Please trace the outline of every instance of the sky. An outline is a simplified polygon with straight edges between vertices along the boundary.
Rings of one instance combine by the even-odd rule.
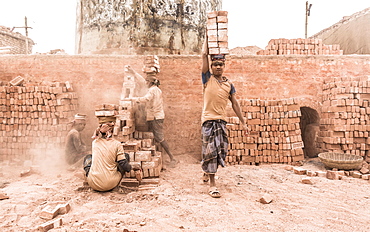
[[[306,9],[306,0],[223,0],[222,6],[222,10],[228,11],[228,22],[229,50],[236,47],[257,46],[264,49],[271,39],[277,39],[281,38],[292,39],[305,37]],[[24,27],[26,17],[30,28],[28,34],[31,39],[37,44],[33,46],[33,53],[44,53],[56,49],[63,49],[69,54],[73,55],[75,48],[75,30],[77,0],[0,0],[0,25],[11,28],[16,27]],[[338,22],[345,16],[350,16],[355,13],[370,7],[370,0],[309,0],[308,3],[312,5],[310,13],[307,23],[307,36],[309,37]],[[15,28],[14,30],[25,35],[25,28]]]

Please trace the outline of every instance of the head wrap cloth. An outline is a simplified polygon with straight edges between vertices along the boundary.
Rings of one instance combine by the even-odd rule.
[[[108,123],[103,123],[99,125],[99,127],[95,130],[93,135],[92,137],[93,139],[102,138],[110,139],[113,135],[113,131],[115,123],[113,122],[106,122]]]

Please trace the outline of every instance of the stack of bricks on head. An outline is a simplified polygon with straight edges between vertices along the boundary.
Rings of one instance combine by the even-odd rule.
[[[162,168],[162,156],[161,152],[157,151],[152,132],[142,130],[137,124],[135,113],[138,108],[132,101],[127,98],[134,97],[136,84],[134,78],[126,73],[124,80],[121,97],[119,105],[113,104],[100,104],[95,107],[95,115],[99,121],[102,121],[108,117],[112,119],[115,123],[113,134],[113,138],[121,142],[124,148],[124,151],[130,155],[130,164],[140,164],[142,169],[143,178],[158,177]],[[157,56],[146,56],[145,59],[143,71],[147,73],[159,72],[159,61]],[[127,178],[136,178],[135,173],[133,170],[129,173],[125,173]]]
[[[160,67],[159,60],[158,56],[154,55],[146,55],[145,58],[144,63],[143,72],[147,74],[156,74],[160,72]]]
[[[226,11],[212,11],[214,12],[209,12],[207,15],[207,27],[208,47],[209,51],[208,51],[210,55],[222,54],[227,55],[225,54],[229,54],[228,43],[228,12]]]

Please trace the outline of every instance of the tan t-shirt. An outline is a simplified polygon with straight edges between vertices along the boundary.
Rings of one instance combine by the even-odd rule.
[[[202,116],[202,125],[205,121],[212,120],[216,120],[221,119],[226,121],[226,107],[228,102],[230,98],[231,84],[228,80],[220,82],[212,75],[206,73],[210,76],[208,81],[203,85],[203,94],[204,102]]]
[[[162,92],[158,86],[152,85],[148,90],[147,94],[143,97],[138,98],[139,103],[140,102],[146,102],[146,108],[147,116],[146,120],[148,121],[156,119],[164,119],[165,116],[163,106]]]
[[[117,167],[118,163],[116,161],[120,160],[125,158],[124,154],[124,150],[122,145],[119,141],[112,139],[108,140],[100,138],[97,139],[92,142],[92,163],[87,179],[89,186],[98,191],[107,191],[112,189],[118,185],[122,177],[121,173],[119,172]]]

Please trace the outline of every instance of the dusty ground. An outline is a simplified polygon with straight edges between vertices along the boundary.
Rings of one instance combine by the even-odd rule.
[[[47,204],[58,201],[69,202],[72,209],[66,214],[56,216],[62,218],[63,226],[49,231],[120,231],[151,231],[155,232],[194,231],[200,232],[217,231],[338,231],[370,231],[369,216],[370,194],[368,181],[354,178],[347,178],[343,180],[331,180],[321,177],[312,177],[313,185],[300,183],[303,177],[285,169],[288,165],[230,166],[219,169],[217,182],[223,197],[216,199],[207,195],[208,186],[202,183],[200,164],[196,159],[184,155],[177,157],[180,162],[175,170],[168,168],[161,173],[159,186],[152,190],[119,192],[115,191],[103,193],[92,191],[75,191],[84,184],[76,172],[68,171],[63,167],[59,167],[50,161],[48,165],[40,165],[40,173],[34,173],[28,176],[20,177],[23,167],[16,167],[3,163],[0,169],[0,193],[6,193],[9,198],[0,201],[0,231],[32,231],[47,220],[39,218],[39,213]],[[305,162],[303,167],[313,171],[326,170],[316,158]],[[269,204],[263,204],[258,201],[267,192],[274,200]]]

